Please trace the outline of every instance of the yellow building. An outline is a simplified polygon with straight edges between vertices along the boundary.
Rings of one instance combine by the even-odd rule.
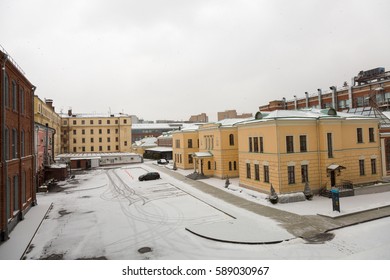
[[[326,109],[321,111],[314,110],[290,111],[274,111],[268,114],[257,114],[254,120],[238,124],[239,144],[239,161],[240,185],[268,193],[272,184],[277,193],[287,193],[303,191],[307,181],[313,191],[340,185],[347,182],[358,183],[374,182],[381,179],[381,166],[380,143],[378,127],[378,119],[341,113],[337,113],[334,109]]]
[[[39,97],[35,95],[34,98],[34,122],[43,125],[41,126],[46,126],[46,123],[49,128],[53,128],[55,132],[54,137],[54,147],[53,145],[54,152],[54,156],[55,156],[61,153],[61,119],[60,115],[55,112],[53,105],[53,100],[49,99],[45,99],[43,102]]]
[[[239,173],[238,168],[238,137],[236,124],[246,120],[242,119],[227,119],[213,123],[209,123],[202,125],[197,128],[187,129],[185,128],[180,131],[173,132],[173,153],[174,159],[178,168],[187,169],[193,168],[196,173],[208,176],[212,176],[220,178],[233,177],[238,177]]]
[[[77,114],[72,114],[71,110],[69,110],[68,115],[62,115],[62,129],[61,133],[62,153],[73,153],[94,152],[98,153],[121,152],[131,152],[131,117],[126,114],[99,115]]]

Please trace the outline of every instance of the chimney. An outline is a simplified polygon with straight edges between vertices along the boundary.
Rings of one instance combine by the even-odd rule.
[[[306,102],[306,108],[309,108],[309,97],[308,92],[305,92]]]
[[[335,86],[331,86],[330,88],[332,91],[332,106],[334,110],[335,108],[336,112],[338,108],[337,107],[337,103],[336,88]]]
[[[286,98],[284,96],[282,100],[283,100],[283,110],[287,110]]]
[[[68,109],[68,116],[72,116],[72,109],[70,109],[72,108]]]
[[[297,109],[297,97],[298,96],[294,95],[294,105],[296,111]]]
[[[322,109],[322,91],[321,89],[317,89],[318,93],[318,103],[319,109]]]
[[[45,101],[46,105],[48,105],[54,112],[53,101],[52,99],[45,99]]]

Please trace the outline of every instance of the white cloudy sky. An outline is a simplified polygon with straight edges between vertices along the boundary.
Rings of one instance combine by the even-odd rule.
[[[126,112],[148,120],[163,119],[187,120],[191,115],[206,112],[211,120],[215,120],[218,111],[236,108],[239,113],[256,111],[258,106],[283,97],[303,96],[305,91],[313,94],[319,88],[327,89],[331,85],[341,86],[344,81],[348,81],[360,71],[378,67],[385,67],[390,71],[390,15],[390,0],[352,1],[284,0],[191,0],[141,0],[0,0],[0,43],[23,69],[31,82],[37,86],[37,93],[41,99],[52,98],[58,112],[72,107],[74,112]]]

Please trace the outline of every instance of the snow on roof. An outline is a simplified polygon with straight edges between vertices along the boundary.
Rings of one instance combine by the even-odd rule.
[[[136,129],[168,129],[170,130],[176,128],[169,125],[171,124],[165,123],[138,123],[136,124],[132,124],[132,128],[133,130]]]
[[[138,154],[134,153],[123,152],[121,153],[117,152],[119,153],[71,153],[61,154],[57,156],[56,155],[56,159],[61,158],[73,158],[71,159],[79,158],[84,159],[88,158],[88,159],[105,157],[118,156],[139,156]]]
[[[144,149],[147,151],[165,152],[172,152],[173,148],[172,150],[172,147],[166,147],[158,146],[156,147]]]
[[[116,117],[114,118],[123,117],[130,117],[130,115],[123,113],[116,113],[112,114],[108,113],[73,113],[70,117],[68,114],[64,113],[60,113],[58,114],[62,117],[61,118],[99,118],[105,118]]]
[[[239,123],[251,120],[253,120],[253,117],[249,118],[236,118],[226,119],[216,122],[217,124],[221,124],[221,126],[228,127],[233,126]]]

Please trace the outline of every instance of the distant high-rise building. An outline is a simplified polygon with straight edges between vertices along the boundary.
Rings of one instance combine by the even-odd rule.
[[[189,120],[189,122],[194,123],[207,123],[208,121],[208,115],[207,117],[206,113],[202,113],[198,115],[192,115]]]
[[[218,112],[218,121],[220,121],[226,119],[246,118],[249,118],[253,116],[253,114],[251,113],[244,113],[240,115],[238,115],[236,110],[227,110],[223,112]]]

